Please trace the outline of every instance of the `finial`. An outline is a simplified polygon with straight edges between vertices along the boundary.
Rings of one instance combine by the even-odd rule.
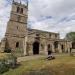
[[[20,4],[21,4],[21,0],[20,0]]]

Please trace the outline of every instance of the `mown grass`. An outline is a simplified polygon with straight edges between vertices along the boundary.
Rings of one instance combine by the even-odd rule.
[[[21,64],[18,68],[14,69],[11,69],[7,72],[3,74],[0,75],[75,75],[75,57],[67,56],[62,56],[60,57],[56,57],[56,59],[55,60],[51,60],[49,61],[44,59],[46,58],[41,58],[27,61],[21,62]]]

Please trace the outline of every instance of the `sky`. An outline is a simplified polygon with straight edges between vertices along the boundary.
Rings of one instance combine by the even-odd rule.
[[[67,33],[75,31],[75,0],[29,0],[29,4],[28,9],[29,10],[28,13],[28,27],[30,28],[42,30],[53,32],[60,33],[60,37],[63,38],[64,38]],[[10,17],[10,14],[12,5],[11,0],[0,0],[0,40],[4,37],[7,25],[7,23]],[[24,5],[26,2],[26,0],[21,0]],[[14,0],[19,2],[21,1],[19,0]]]

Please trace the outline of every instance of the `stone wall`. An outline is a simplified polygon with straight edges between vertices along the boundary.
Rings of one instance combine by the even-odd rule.
[[[71,44],[71,42],[69,41],[63,40],[65,39],[61,40],[61,38],[60,40],[59,33],[56,33],[39,30],[33,29],[27,29],[27,28],[28,12],[27,14],[28,10],[28,6],[22,5],[24,4],[16,3],[14,2],[12,5],[12,7],[9,21],[8,21],[5,37],[6,38],[2,40],[1,44],[1,48],[3,51],[6,47],[7,49],[10,48],[12,50],[17,50],[17,48],[21,50],[22,50],[24,55],[31,55],[35,54],[35,51],[32,51],[36,48],[35,47],[37,48],[36,49],[39,48],[39,54],[48,54],[48,52],[49,48],[52,52],[59,53],[66,52],[70,52]],[[22,13],[20,12],[22,8],[23,12]],[[36,45],[39,46],[37,47],[36,47]],[[19,11],[18,9],[19,7]]]
[[[1,41],[0,43],[0,52],[1,50]]]
[[[3,38],[0,43],[0,51],[3,52],[4,52],[5,48],[6,39],[4,38]]]
[[[50,44],[50,50],[55,53],[65,53],[70,52],[71,45],[71,41],[69,41],[62,39],[53,39],[41,37],[34,36],[36,35],[34,34],[30,35],[27,37],[26,47],[26,50],[28,54],[29,55],[33,55],[33,45],[35,42],[39,43],[39,54],[48,54],[48,47]],[[56,47],[54,43],[56,42]],[[36,48],[36,50],[37,50],[37,49]]]

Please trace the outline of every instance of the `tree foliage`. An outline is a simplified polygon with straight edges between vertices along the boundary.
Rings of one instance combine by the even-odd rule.
[[[75,32],[71,32],[66,35],[66,39],[70,40],[75,41]]]

